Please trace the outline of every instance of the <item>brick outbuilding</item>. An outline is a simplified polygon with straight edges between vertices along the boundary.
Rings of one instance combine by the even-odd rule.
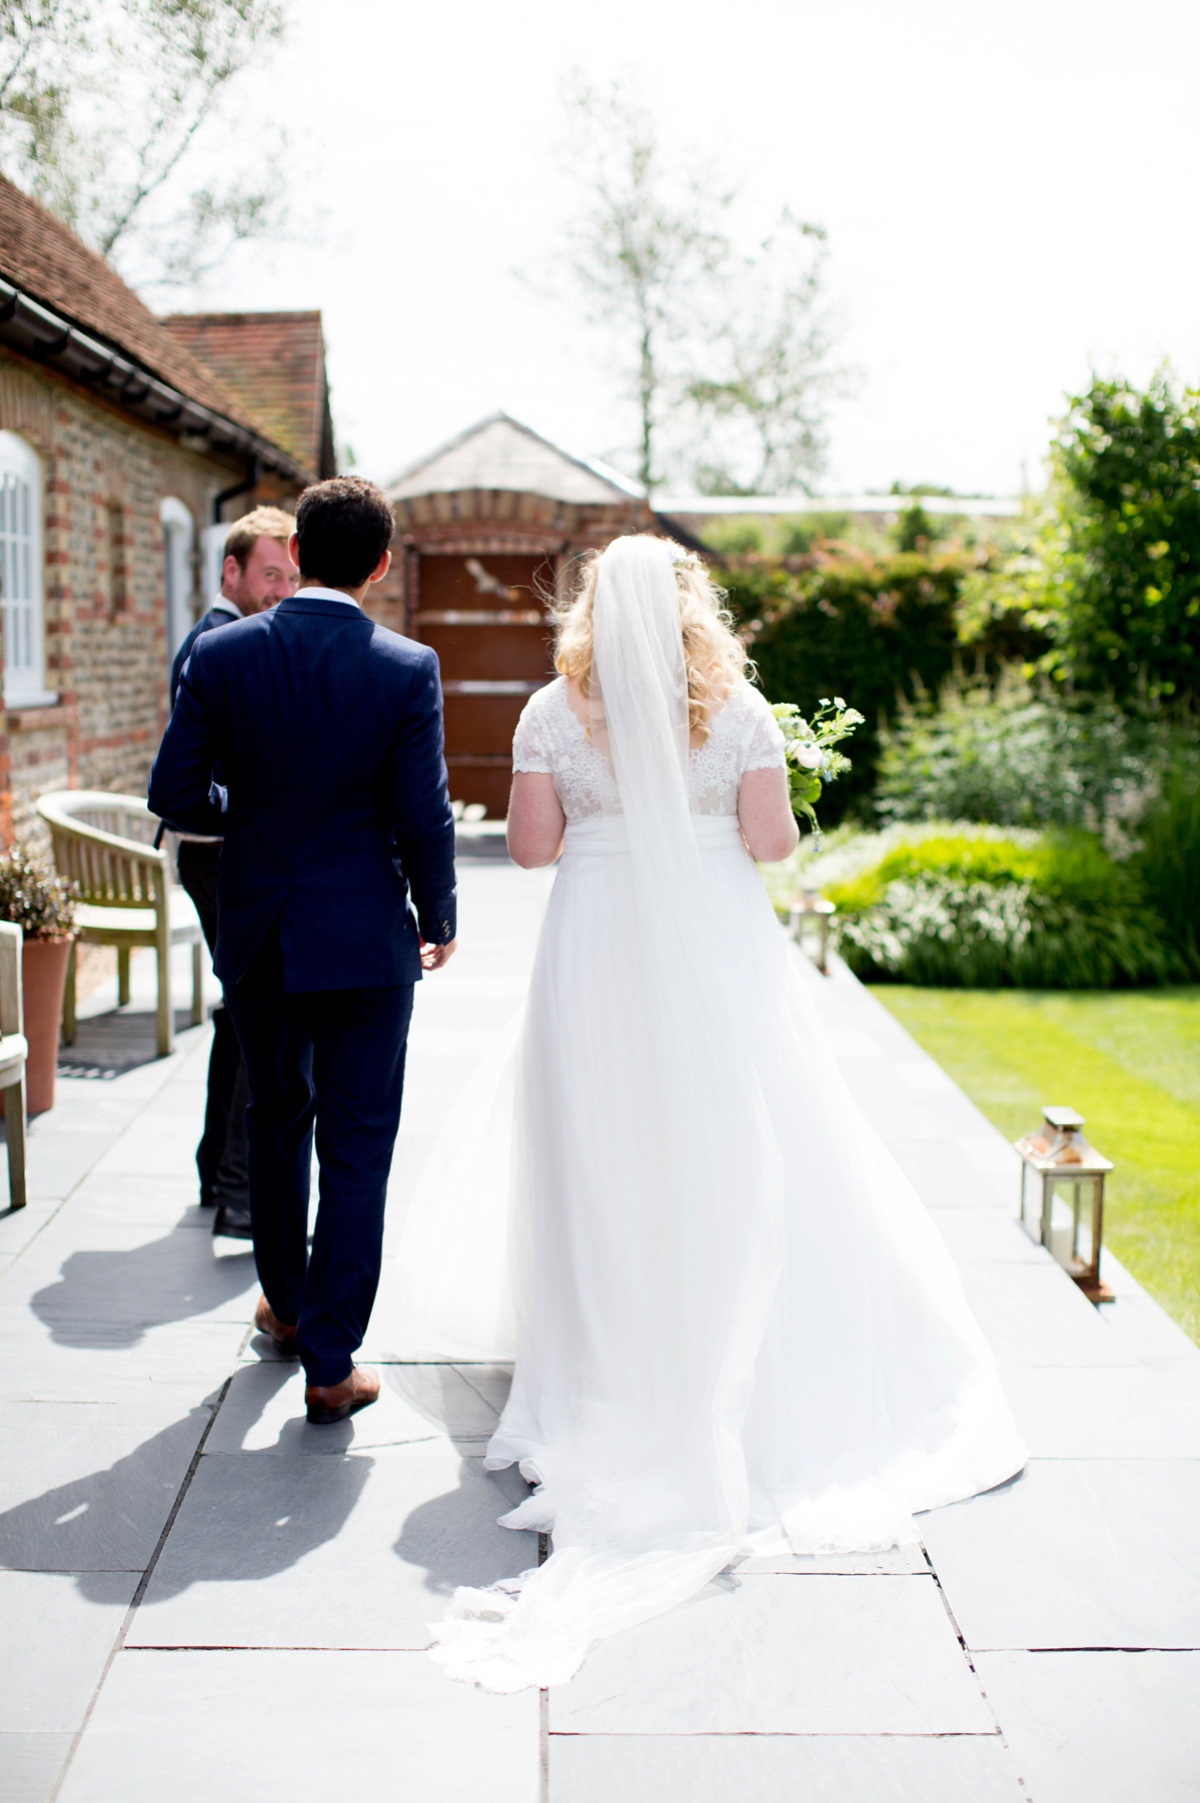
[[[576,457],[511,417],[498,411],[407,469],[386,489],[398,521],[392,574],[367,599],[375,617],[435,647],[441,664],[445,704],[447,762],[453,799],[484,805],[493,817],[506,812],[510,782],[512,733],[528,695],[553,677],[551,602],[569,583],[571,559],[624,533],[667,529],[651,510],[642,488],[602,463]]]
[[[40,206],[0,177],[0,602],[3,608],[4,673],[0,728],[0,840],[34,827],[31,800],[45,790],[71,786],[143,791],[167,714],[167,672],[176,647],[215,592],[225,531],[234,518],[263,501],[289,506],[307,483],[334,471],[320,314],[155,316],[108,266]]]

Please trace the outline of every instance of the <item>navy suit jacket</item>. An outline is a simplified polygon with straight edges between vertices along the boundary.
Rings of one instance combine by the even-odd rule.
[[[235,623],[240,616],[221,609],[210,608],[190,630],[181,645],[173,662],[170,679],[170,706],[174,709],[182,673],[197,638],[208,631]]]
[[[356,605],[303,596],[196,638],[150,780],[149,808],[179,830],[225,836],[219,876],[216,973],[227,986],[243,975],[273,924],[279,923],[285,991],[391,986],[420,978],[418,932],[407,900],[410,889],[424,940],[447,944],[455,935],[454,825],[447,790],[438,663],[433,651],[374,624]]]

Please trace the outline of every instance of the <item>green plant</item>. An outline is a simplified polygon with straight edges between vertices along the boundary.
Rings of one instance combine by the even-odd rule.
[[[937,689],[953,666],[957,641],[955,609],[963,573],[975,565],[965,554],[949,550],[936,557],[909,554],[878,557],[837,547],[794,570],[780,563],[731,559],[720,574],[732,608],[756,665],[763,690],[772,701],[792,701],[808,716],[824,695],[850,694],[866,719],[857,739],[854,767],[828,799],[828,824],[867,804],[874,785],[880,722],[896,709],[899,698]]]
[[[942,683],[936,703],[929,697],[901,704],[896,724],[883,732],[874,807],[882,820],[959,819],[1010,825],[1082,826],[1107,832],[1111,849],[1124,849],[1129,831],[1153,793],[1157,756],[1153,726],[1142,718],[1127,715],[1104,697],[1068,698],[1042,682],[1034,684],[1009,665],[996,680],[951,676]]]
[[[1116,696],[1177,697],[1200,694],[1200,395],[1178,389],[1163,370],[1142,393],[1126,382],[1094,380],[1088,392],[1074,399],[1052,452],[1059,492],[1060,544],[1047,569],[1048,586],[1059,617],[1058,634],[1065,667],[1084,686],[1111,690]]]
[[[1188,745],[1176,744],[1159,796],[1139,825],[1140,846],[1133,860],[1147,894],[1163,919],[1182,960],[1193,975],[1200,975],[1200,764],[1194,742]]]
[[[784,516],[779,522],[781,552],[785,556],[796,556],[808,554],[818,542],[842,540],[851,528],[850,515],[845,513],[813,512],[799,515]]]
[[[836,937],[842,954],[855,973],[868,979],[950,987],[1106,988],[1114,985],[1164,981],[1184,973],[1135,869],[1111,860],[1094,834],[1077,833],[1056,835],[1009,834],[961,823],[907,834],[896,827],[815,864],[810,876],[837,905]]]
[[[37,855],[18,843],[8,854],[0,858],[0,919],[21,925],[26,938],[57,939],[69,936],[73,932],[78,886],[51,872]]]

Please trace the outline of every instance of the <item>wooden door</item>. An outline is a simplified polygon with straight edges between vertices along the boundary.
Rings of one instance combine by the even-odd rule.
[[[485,805],[489,817],[504,818],[511,778],[511,742],[516,723],[529,696],[553,677],[551,618],[546,604],[553,593],[553,560],[543,555],[468,555],[437,553],[419,555],[417,571],[417,607],[411,623],[415,635],[438,653],[445,701],[446,756],[452,800]]]

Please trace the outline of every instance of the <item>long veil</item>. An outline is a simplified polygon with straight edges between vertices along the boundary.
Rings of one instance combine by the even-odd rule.
[[[552,1528],[554,1553],[515,1590],[459,1590],[432,1653],[453,1674],[501,1691],[568,1680],[594,1640],[657,1614],[697,1591],[735,1555],[746,1534],[749,1500],[742,1431],[758,1353],[780,1269],[783,1237],[783,1167],[738,1003],[729,924],[714,918],[688,785],[689,701],[673,550],[663,540],[617,539],[601,557],[594,595],[594,644],[589,703],[591,741],[606,753],[616,785],[604,818],[570,829],[559,884],[573,881],[569,867],[603,857],[602,906],[591,941],[606,977],[593,985],[595,1019],[571,1017],[570,968],[550,1003],[572,1044],[572,1079],[554,1122],[545,1119],[531,1026],[518,1056],[509,1265],[516,1329],[514,1394],[489,1453],[492,1467],[516,1461],[538,1490],[506,1520],[513,1526]],[[576,1369],[552,1371],[556,1310],[571,1311]]]

